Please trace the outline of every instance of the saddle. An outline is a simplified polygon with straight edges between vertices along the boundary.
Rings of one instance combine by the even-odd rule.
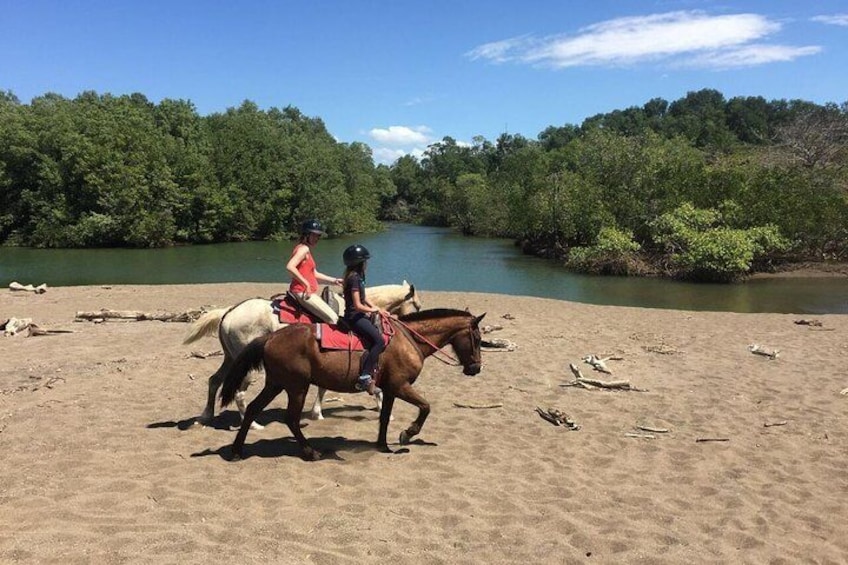
[[[282,324],[305,323],[318,323],[321,321],[314,317],[311,313],[304,309],[289,290],[285,294],[277,295],[271,297],[271,306],[272,310]]]
[[[315,324],[316,332],[316,337],[322,350],[363,351],[365,348],[360,338],[349,329],[341,318],[338,325],[322,323]],[[388,320],[381,317],[380,322],[381,334],[386,346],[389,344],[394,334],[394,328]]]
[[[287,291],[283,294],[278,294],[271,297],[271,307],[274,314],[278,316],[279,322],[283,324],[302,323],[322,323],[323,321],[317,318],[310,312],[303,308],[291,291]],[[333,310],[340,314],[341,310],[339,301],[340,297],[330,290],[329,287],[324,287],[321,297]]]

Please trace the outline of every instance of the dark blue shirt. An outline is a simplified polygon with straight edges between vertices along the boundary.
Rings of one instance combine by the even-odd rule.
[[[360,301],[364,304],[366,300],[365,287],[365,279],[359,273],[353,272],[344,280],[343,295],[345,302],[344,318],[351,319],[356,315],[361,312],[357,311],[354,305],[353,295],[357,290],[359,293]]]

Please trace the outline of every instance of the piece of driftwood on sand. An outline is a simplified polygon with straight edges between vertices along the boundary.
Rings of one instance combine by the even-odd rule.
[[[781,350],[775,349],[769,350],[757,344],[751,344],[748,348],[751,353],[767,357],[772,360],[777,359]]]
[[[9,289],[12,291],[23,291],[32,292],[38,294],[42,294],[46,292],[48,288],[46,283],[42,283],[41,285],[35,286],[31,284],[24,285],[19,283],[13,280],[9,285]]]
[[[580,426],[578,425],[564,413],[558,409],[550,408],[546,410],[537,406],[535,410],[542,418],[556,426],[563,426],[573,431],[579,430]]]
[[[562,386],[575,386],[587,389],[603,389],[622,390],[638,392],[647,392],[647,389],[642,389],[634,387],[627,380],[605,381],[584,377],[578,367],[572,363],[568,366],[576,379]]]
[[[192,322],[201,316],[205,312],[202,310],[191,310],[180,312],[153,312],[155,313],[129,310],[115,310],[103,309],[99,311],[78,311],[75,315],[76,321],[86,320],[91,321],[119,320],[134,321],[152,321],[175,322]]]

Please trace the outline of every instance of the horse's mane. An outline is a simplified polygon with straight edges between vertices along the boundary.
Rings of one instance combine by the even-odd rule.
[[[414,322],[453,316],[467,316],[471,318],[472,314],[466,311],[462,310],[446,308],[434,308],[411,313],[401,316],[397,319],[404,322]]]

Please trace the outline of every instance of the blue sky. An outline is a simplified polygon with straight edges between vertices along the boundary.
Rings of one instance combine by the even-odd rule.
[[[465,143],[478,134],[493,142],[503,132],[534,138],[549,125],[578,124],[591,115],[643,104],[655,96],[673,101],[694,90],[716,88],[727,97],[760,95],[768,99],[803,99],[819,103],[848,101],[848,1],[665,0],[519,1],[478,0],[370,1],[235,1],[211,0],[81,1],[0,0],[0,90],[10,90],[24,102],[51,91],[71,98],[86,90],[118,95],[140,92],[156,103],[165,98],[190,100],[203,116],[252,100],[264,109],[293,105],[309,116],[320,117],[339,142],[368,142],[377,162],[389,163],[404,153],[420,154],[428,144],[448,136]]]

